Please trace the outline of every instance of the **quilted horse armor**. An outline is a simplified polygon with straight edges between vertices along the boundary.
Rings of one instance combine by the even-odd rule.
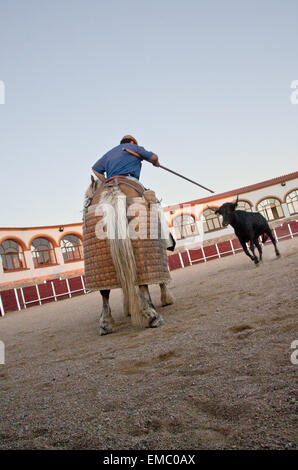
[[[137,225],[139,221],[145,222],[140,224],[144,228],[140,230],[140,238],[131,239],[135,259],[137,276],[136,285],[153,284],[158,284],[170,281],[170,275],[168,267],[166,248],[167,248],[167,242],[161,235],[161,225],[159,216],[154,219],[155,234],[155,238],[152,238],[152,230],[150,206],[157,203],[154,191],[145,191],[143,187],[138,183],[123,176],[116,176],[111,178],[97,188],[85,211],[83,226],[83,239],[85,270],[85,277],[86,287],[91,290],[100,290],[117,288],[121,287],[119,283],[110,250],[109,242],[109,238],[97,238],[96,233],[96,226],[102,219],[102,215],[96,215],[96,208],[101,201],[101,197],[103,193],[108,187],[115,186],[120,189],[123,194],[126,198],[126,206],[127,210],[132,204],[140,204],[142,207],[141,216],[138,212],[133,216],[128,216],[129,223],[136,217],[138,217]],[[145,228],[146,238],[143,238]],[[144,213],[146,216],[144,220]]]

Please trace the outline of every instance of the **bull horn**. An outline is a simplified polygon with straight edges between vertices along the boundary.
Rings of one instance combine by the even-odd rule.
[[[238,194],[236,200],[234,204],[235,204],[235,208],[237,206],[239,198],[239,196]]]
[[[210,208],[207,204],[208,209],[214,212],[216,212],[217,209],[215,209],[211,207]]]

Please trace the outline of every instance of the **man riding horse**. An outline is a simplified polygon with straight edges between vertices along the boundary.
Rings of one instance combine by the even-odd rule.
[[[108,152],[93,165],[92,170],[99,180],[93,180],[86,193],[86,199],[83,229],[86,287],[93,290],[100,289],[103,301],[103,306],[100,318],[100,335],[112,332],[112,318],[109,303],[110,288],[122,287],[125,313],[131,316],[132,324],[153,327],[159,327],[163,322],[162,317],[155,309],[149,293],[148,284],[159,283],[161,290],[162,305],[168,305],[174,302],[166,285],[170,277],[167,262],[165,232],[162,216],[162,210],[153,192],[146,190],[139,180],[143,158],[158,168],[159,162],[157,155],[140,147],[134,137],[127,135],[121,139],[120,144]],[[136,229],[132,238],[130,229],[133,222]],[[154,206],[158,206],[157,218],[154,217]],[[157,228],[152,236],[151,230],[154,222]],[[139,297],[134,287],[139,286]]]

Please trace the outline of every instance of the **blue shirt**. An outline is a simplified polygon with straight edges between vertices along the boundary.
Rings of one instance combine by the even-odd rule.
[[[121,144],[110,150],[93,165],[92,169],[101,174],[105,174],[103,173],[106,172],[106,178],[108,179],[116,175],[125,175],[130,174],[139,180],[142,164],[140,159],[130,154],[121,148],[126,148],[133,151],[137,153],[146,160],[149,160],[153,154],[153,152],[147,151],[142,147],[135,144],[125,143],[126,144]]]

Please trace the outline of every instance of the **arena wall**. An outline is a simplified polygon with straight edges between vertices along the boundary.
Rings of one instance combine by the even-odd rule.
[[[37,305],[41,305],[53,301],[57,301],[88,293],[85,287],[84,275],[67,278],[56,278],[24,287],[17,287],[0,291],[0,316],[4,316],[6,312],[25,309]],[[186,249],[168,256],[169,270],[174,270],[188,267],[197,264],[211,261],[242,252],[242,248],[238,239],[234,238],[228,241],[215,243],[204,247]],[[284,223],[274,229],[274,235],[278,242],[298,237],[298,220],[294,220],[289,223]]]

